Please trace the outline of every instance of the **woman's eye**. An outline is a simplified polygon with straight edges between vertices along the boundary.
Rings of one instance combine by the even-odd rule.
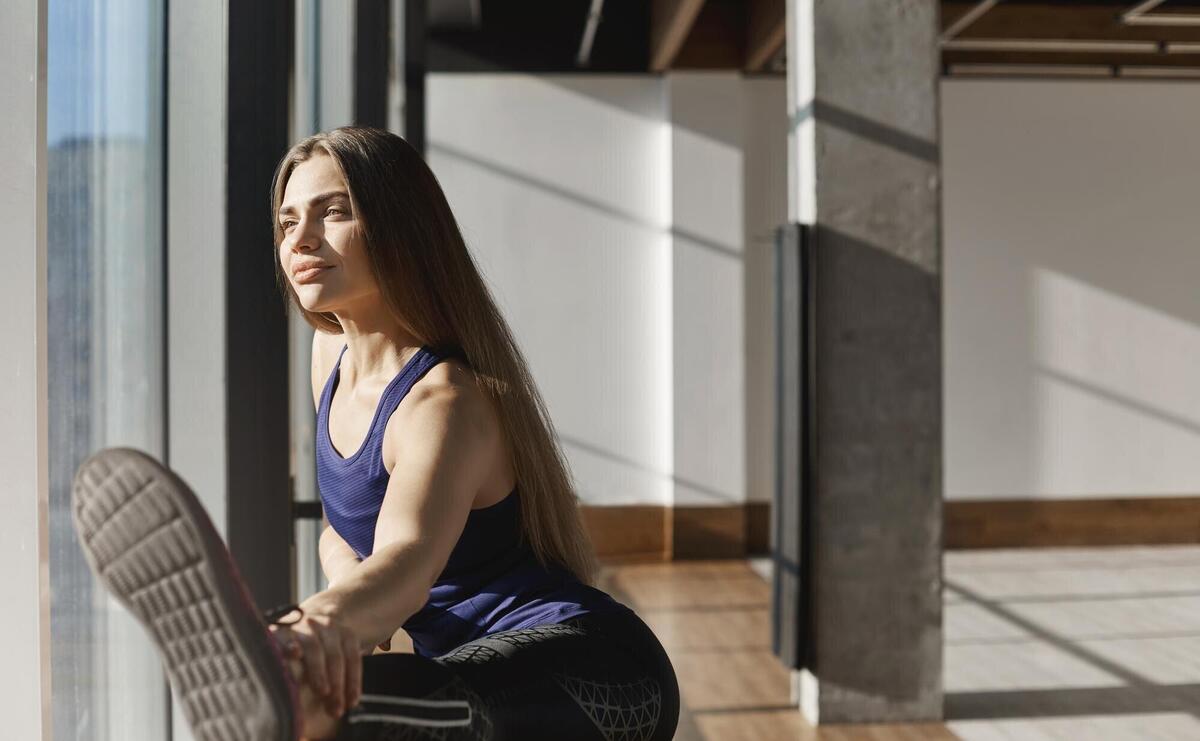
[[[296,222],[290,220],[281,223],[282,229],[286,231],[290,229],[296,225]]]
[[[326,215],[342,215],[345,213],[342,209],[335,207],[331,207],[327,209]]]

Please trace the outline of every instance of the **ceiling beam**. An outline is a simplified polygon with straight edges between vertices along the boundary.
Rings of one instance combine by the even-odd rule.
[[[669,68],[680,50],[704,4],[704,0],[653,0],[651,11],[650,50],[650,71],[661,72]]]
[[[1095,51],[1073,52],[1007,51],[966,51],[944,50],[942,54],[943,64],[949,66],[967,64],[1017,64],[1040,65],[1068,65],[1140,66],[1162,68],[1200,68],[1200,52],[1168,54],[1150,53],[1118,53]]]
[[[747,9],[747,30],[746,53],[744,67],[745,71],[761,71],[786,42],[786,0],[751,0]]]
[[[1140,26],[1123,23],[1120,9],[1110,4],[1090,3],[1067,5],[1044,2],[1030,3],[980,2],[976,0],[952,0],[943,3],[942,61],[944,65],[1044,65],[1176,68],[1194,68],[1200,65],[1200,25]],[[1152,8],[1149,2],[1134,7],[1143,12]],[[1200,14],[1193,13],[1186,16],[1200,20]]]
[[[1108,5],[1095,4],[1061,5],[1046,3],[1032,4],[999,2],[955,35],[955,39],[1061,39],[1084,40],[1161,41],[1200,41],[1200,29],[1196,26],[1140,26],[1123,23],[1118,8]],[[976,2],[943,2],[944,31],[948,31],[963,14],[979,6]]]

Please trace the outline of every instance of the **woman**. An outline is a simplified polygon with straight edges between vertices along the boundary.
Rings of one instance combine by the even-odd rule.
[[[567,472],[543,403],[469,253],[439,185],[419,155],[399,137],[371,128],[342,128],[301,141],[281,160],[273,190],[277,268],[286,294],[317,331],[313,346],[313,390],[317,411],[318,481],[328,523],[321,537],[319,556],[331,586],[292,609],[279,610],[268,632],[247,616],[251,608],[222,546],[183,484],[149,460],[125,450],[100,455],[81,468],[76,487],[76,518],[87,554],[107,585],[128,603],[157,639],[200,738],[415,739],[670,739],[678,717],[678,690],[669,660],[649,629],[626,607],[589,585],[595,567]],[[402,627],[412,638],[416,654],[365,654]],[[193,590],[171,588],[182,570],[198,568],[210,578],[192,578]],[[124,533],[114,546],[103,540]]]

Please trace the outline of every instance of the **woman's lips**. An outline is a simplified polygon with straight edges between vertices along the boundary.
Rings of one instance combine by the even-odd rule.
[[[304,284],[316,281],[324,272],[333,266],[313,266],[301,268],[293,273],[294,281],[299,284]]]

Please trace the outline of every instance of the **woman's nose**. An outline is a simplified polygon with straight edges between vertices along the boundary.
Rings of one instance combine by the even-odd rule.
[[[304,221],[296,225],[292,234],[292,249],[295,251],[308,251],[316,248],[320,243],[320,235],[317,229],[308,222]]]

